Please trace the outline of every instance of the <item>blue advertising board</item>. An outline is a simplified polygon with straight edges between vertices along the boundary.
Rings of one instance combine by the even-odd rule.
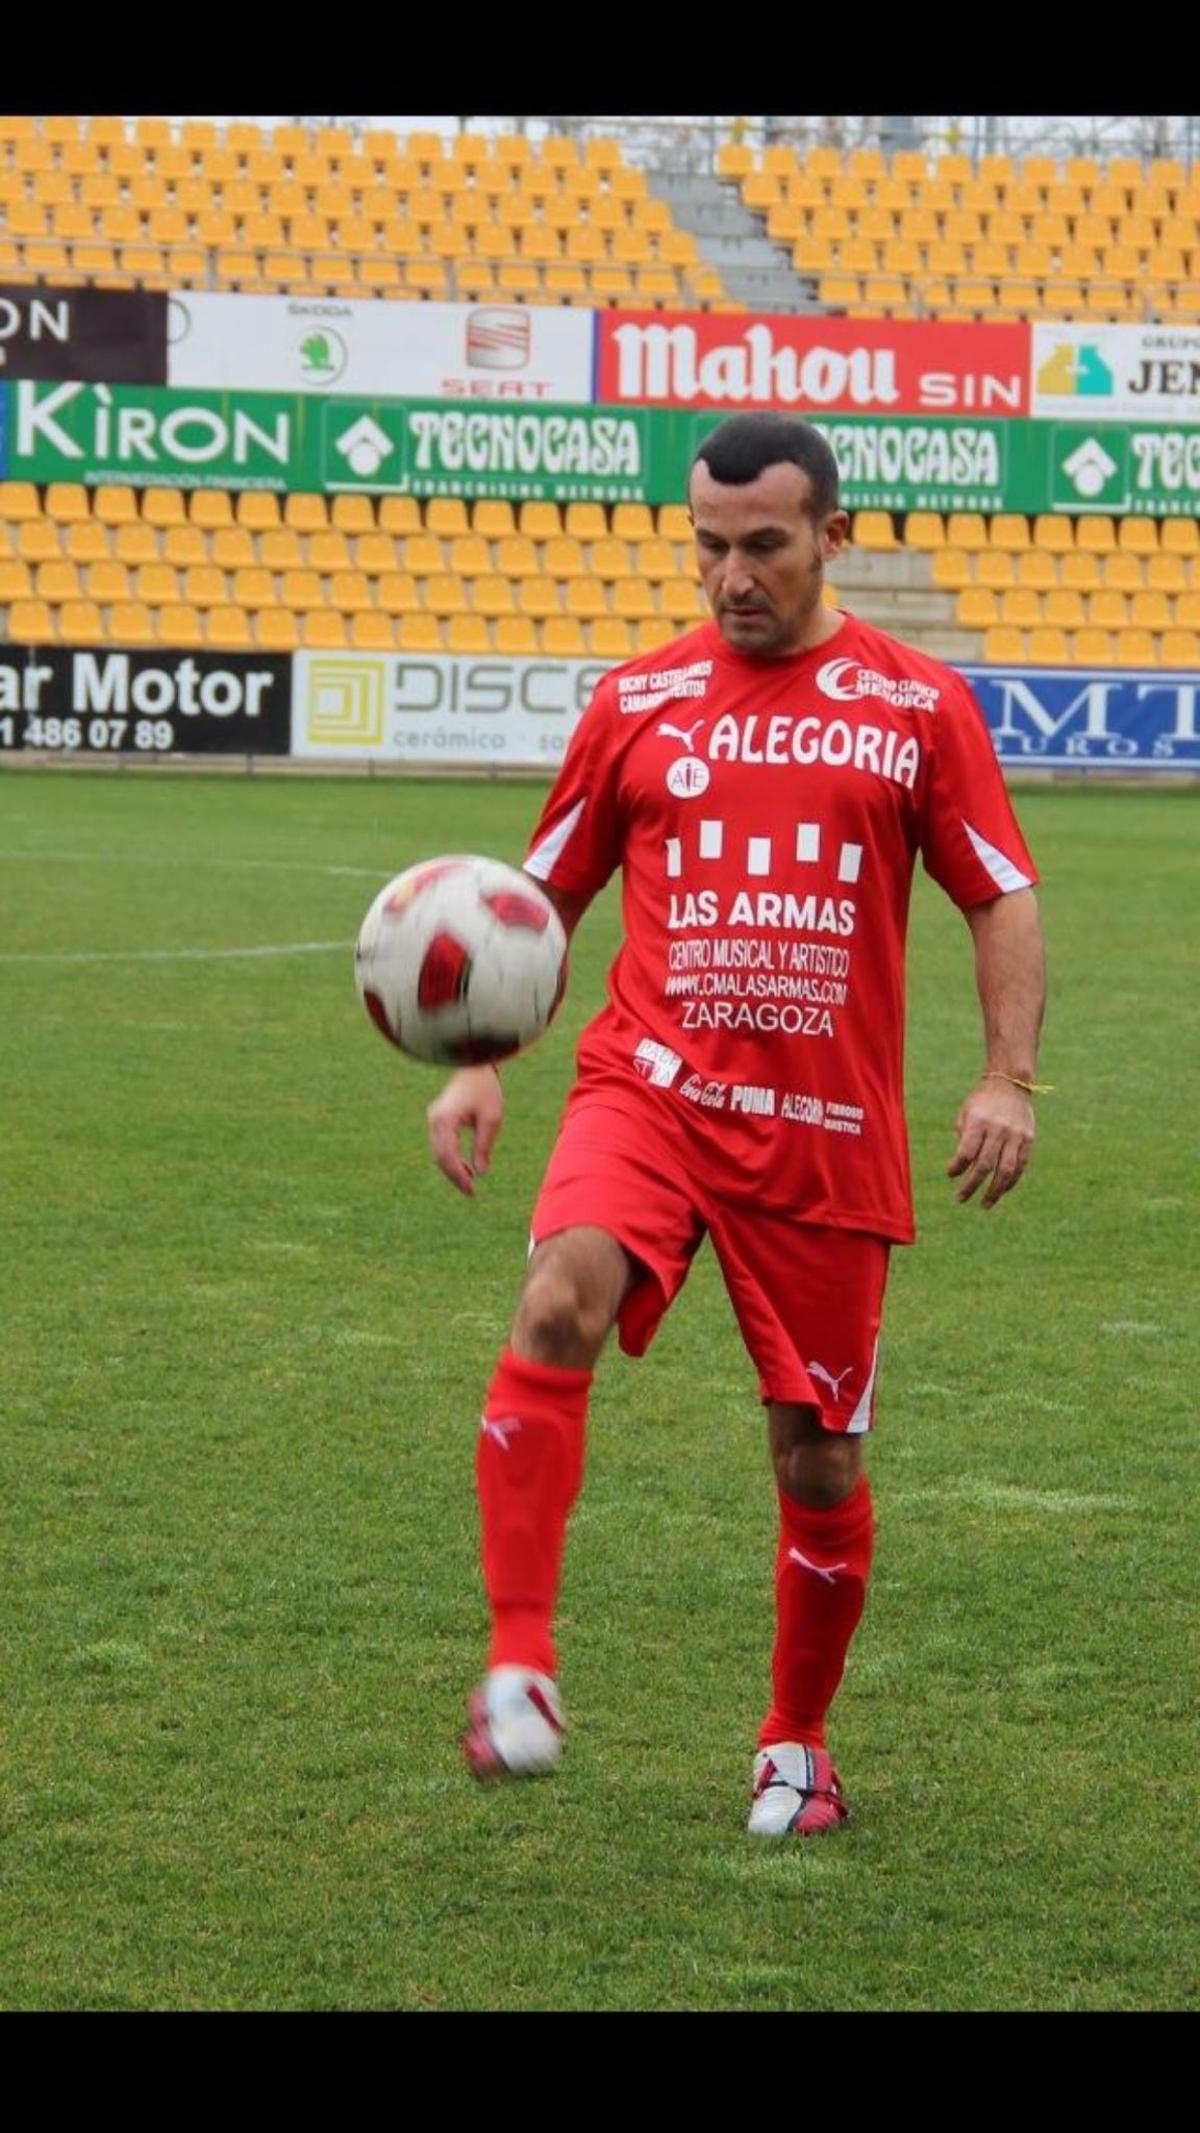
[[[1010,767],[1135,771],[1200,770],[1200,670],[1073,669],[974,665],[959,668],[982,706],[1001,762]]]

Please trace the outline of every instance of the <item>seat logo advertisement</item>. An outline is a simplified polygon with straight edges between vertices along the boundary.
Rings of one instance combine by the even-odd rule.
[[[174,388],[282,393],[343,391],[349,395],[590,403],[593,398],[594,315],[584,308],[449,304],[394,305],[383,301],[233,295],[187,291],[171,297],[166,381]]]

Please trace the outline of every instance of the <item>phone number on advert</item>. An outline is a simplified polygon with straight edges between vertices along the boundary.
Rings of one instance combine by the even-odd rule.
[[[170,751],[177,745],[173,725],[170,719],[89,717],[29,717],[23,722],[10,715],[0,716],[0,750],[32,749],[94,752],[133,751],[145,753]]]

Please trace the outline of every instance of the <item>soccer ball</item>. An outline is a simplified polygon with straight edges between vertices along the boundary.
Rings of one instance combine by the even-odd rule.
[[[384,1037],[410,1056],[427,1062],[460,1065],[502,1060],[532,1043],[545,1030],[561,999],[566,979],[566,936],[557,912],[532,880],[500,861],[475,855],[451,855],[420,863],[394,878],[378,894],[365,916],[355,948],[355,980],[367,1011]]]

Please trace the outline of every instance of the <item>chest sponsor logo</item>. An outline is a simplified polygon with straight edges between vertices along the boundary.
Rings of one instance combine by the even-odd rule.
[[[633,1054],[633,1064],[638,1074],[654,1086],[671,1087],[682,1064],[681,1056],[654,1040],[647,1038],[639,1042]]]
[[[824,763],[834,767],[848,766],[912,789],[920,766],[921,750],[916,736],[872,724],[851,724],[845,719],[822,720],[818,715],[756,714],[740,718],[730,712],[717,719],[708,738],[707,753],[710,760],[772,765]]]
[[[673,796],[680,799],[691,799],[701,797],[708,788],[711,775],[707,763],[693,755],[676,758],[669,767],[666,774],[666,785]]]
[[[886,676],[849,659],[842,658],[826,662],[818,671],[816,678],[818,687],[824,695],[836,701],[849,701],[864,697],[878,697],[894,707],[931,711],[935,709],[941,694],[940,690],[911,678]]]

